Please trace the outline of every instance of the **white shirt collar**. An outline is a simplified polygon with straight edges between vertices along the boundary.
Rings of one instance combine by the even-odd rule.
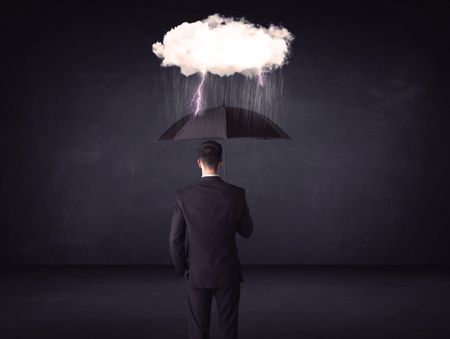
[[[202,177],[208,177],[221,176],[218,174],[206,174],[202,175]]]

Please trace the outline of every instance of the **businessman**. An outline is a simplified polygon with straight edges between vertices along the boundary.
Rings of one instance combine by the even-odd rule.
[[[170,251],[177,274],[187,280],[187,286],[189,339],[209,339],[210,319],[212,297],[216,300],[218,319],[221,339],[238,339],[238,313],[240,294],[240,284],[243,278],[235,237],[237,232],[244,238],[249,238],[253,230],[253,223],[249,213],[244,189],[226,182],[222,180],[218,173],[218,169],[222,164],[222,148],[220,144],[214,141],[207,141],[200,144],[198,164],[202,172],[202,178],[196,183],[188,186],[177,191],[172,219],[169,239]]]

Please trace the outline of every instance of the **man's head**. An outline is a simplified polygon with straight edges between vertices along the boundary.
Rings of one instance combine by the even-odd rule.
[[[199,155],[198,164],[202,171],[212,173],[210,172],[216,173],[220,164],[222,163],[222,146],[217,142],[209,140],[202,143],[199,148]]]

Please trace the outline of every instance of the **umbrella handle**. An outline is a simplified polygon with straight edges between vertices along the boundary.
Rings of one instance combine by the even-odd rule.
[[[226,144],[226,139],[224,140],[223,155],[223,176],[224,178],[222,179],[226,180],[226,147],[227,149]]]

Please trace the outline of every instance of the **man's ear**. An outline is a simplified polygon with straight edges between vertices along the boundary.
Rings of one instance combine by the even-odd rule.
[[[201,159],[198,159],[197,161],[199,168],[202,168],[201,163]]]

